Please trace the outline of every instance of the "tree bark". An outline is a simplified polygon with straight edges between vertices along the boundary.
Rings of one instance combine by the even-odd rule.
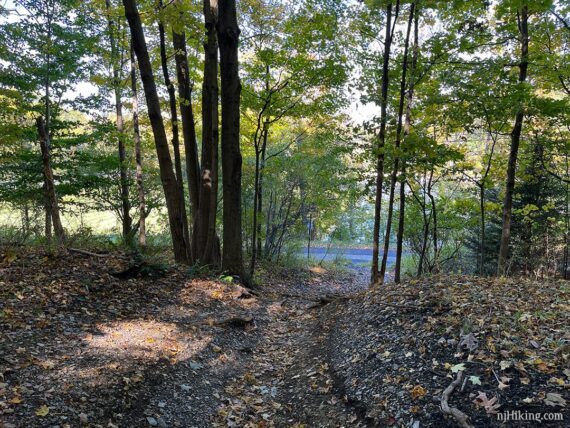
[[[427,188],[427,193],[429,200],[430,198],[433,223],[432,236],[434,256],[433,265],[430,269],[430,273],[434,271],[437,273],[439,270],[439,264],[438,257],[439,259],[438,236],[437,209],[436,201],[432,192],[433,181],[432,181],[434,170],[433,172],[433,166],[430,175],[430,179]]]
[[[50,125],[51,121],[50,100],[50,93],[51,81],[50,77],[51,69],[51,46],[52,24],[52,10],[50,10],[50,3],[46,1],[46,13],[47,17],[46,30],[46,43],[45,68],[46,68],[44,84],[45,96],[44,112],[45,116],[45,134],[46,136],[45,143],[49,156],[50,142]],[[45,208],[45,234],[47,241],[51,243],[52,237],[52,215],[51,210],[52,208],[49,196],[48,185],[44,174]]]
[[[188,59],[187,60],[186,38],[185,33],[173,31],[173,45],[175,52],[175,58],[178,86],[180,110],[186,159],[186,171],[191,212],[191,217],[194,221],[198,211],[199,199],[199,183],[200,171],[196,138],[195,121],[193,112],[191,99],[192,95],[192,86],[190,82]]]
[[[138,237],[139,245],[144,248],[146,245],[146,206],[144,185],[143,178],[142,155],[141,148],[141,139],[139,125],[139,115],[138,100],[137,81],[135,55],[132,45],[130,50],[131,72],[132,105],[133,121],[133,134],[135,150],[136,174],[136,180],[139,204],[139,224]]]
[[[137,57],[147,105],[149,118],[153,131],[159,165],[161,182],[163,187],[166,202],[175,260],[181,263],[188,263],[190,259],[190,249],[184,235],[182,208],[178,194],[177,182],[169,150],[167,137],[161,113],[160,104],[148,51],[140,17],[137,9],[135,0],[123,0],[126,16],[130,26],[133,48]]]
[[[390,2],[386,7],[386,28],[384,44],[383,67],[382,71],[381,102],[380,127],[376,152],[377,161],[376,170],[376,183],[375,206],[373,234],[373,255],[371,271],[371,283],[376,284],[379,280],[379,249],[381,214],[382,194],[384,167],[384,153],[386,129],[387,117],[387,109],[389,82],[389,64],[393,33],[392,18],[392,3]],[[394,21],[397,21],[398,9],[397,5]]]
[[[228,272],[243,275],[242,234],[241,191],[242,157],[240,149],[240,101],[241,85],[238,72],[238,45],[240,32],[237,21],[235,0],[219,0],[219,16],[217,27],[220,55],[221,95],[222,105],[222,128],[221,132],[222,150],[223,196],[223,251],[222,268]]]
[[[415,3],[411,3],[404,48],[402,70],[402,74],[400,86],[400,95],[398,113],[398,121],[397,125],[393,168],[391,176],[391,180],[388,209],[384,243],[384,248],[380,273],[379,282],[383,284],[385,277],[390,241],[392,217],[393,217],[393,208],[395,192],[395,186],[398,179],[398,172],[400,156],[398,152],[400,148],[401,138],[403,123],[404,105],[406,94],[406,83],[408,56],[408,52],[411,30],[415,8]]]
[[[220,262],[219,239],[216,233],[216,222],[218,183],[218,150],[219,138],[218,83],[218,45],[216,31],[216,24],[218,13],[216,1],[204,0],[203,9],[206,34],[204,65],[204,75],[202,95],[202,146],[199,197],[199,204],[193,230],[193,249],[197,259],[205,264],[217,266]]]
[[[159,20],[158,26],[159,30],[159,37],[161,64],[165,85],[167,89],[171,119],[172,138],[172,142],[174,157],[174,164],[177,182],[178,196],[180,200],[181,212],[183,223],[183,231],[186,242],[190,242],[188,227],[188,218],[186,212],[184,193],[184,189],[180,149],[179,128],[178,123],[175,88],[170,79],[167,54],[166,50],[165,29],[162,20]],[[163,1],[159,0],[159,7],[163,9]]]
[[[485,241],[485,189],[484,185],[480,185],[479,188],[480,217],[480,244],[479,242],[480,248],[479,273],[482,276],[484,272],[484,267],[485,253],[484,249]]]
[[[261,224],[259,218],[262,212],[262,184],[268,135],[268,129],[269,125],[268,120],[264,120],[260,138],[261,140],[261,147],[259,147],[258,131],[261,120],[261,116],[259,116],[257,129],[254,137],[255,159],[254,197],[253,206],[252,230],[250,271],[250,275],[253,276],[258,254],[261,254]]]
[[[505,275],[507,272],[512,216],[513,195],[514,191],[518,153],[524,118],[524,107],[521,105],[516,115],[514,125],[511,134],[511,144],[508,163],[507,176],[503,208],[502,223],[502,231],[498,258],[497,275]],[[523,83],[527,80],[528,62],[528,47],[529,43],[528,22],[528,8],[525,4],[520,11],[519,20],[521,58],[519,66],[519,84]]]
[[[404,146],[407,137],[410,133],[414,91],[415,87],[415,74],[417,66],[417,62],[419,53],[419,12],[417,10],[411,12],[414,16],[414,45],[407,96],[406,114],[404,128],[404,134],[402,146]],[[402,168],[400,180],[399,223],[398,221],[397,242],[395,268],[395,282],[399,283],[401,279],[401,267],[403,248],[403,238],[405,226],[405,196],[406,172],[405,157],[402,160]],[[417,7],[416,2],[412,6]]]
[[[51,158],[49,144],[49,138],[46,127],[46,124],[43,117],[39,116],[36,121],[42,158],[44,179],[47,203],[49,206],[49,211],[45,210],[50,214],[57,243],[60,244],[64,243],[65,239],[65,233],[61,221],[52,167],[51,162]]]
[[[266,123],[265,132],[264,132],[260,166],[259,175],[259,184],[257,210],[257,219],[261,216],[263,208],[263,191],[264,171],[265,167],[266,157],[268,138],[268,133],[269,131],[267,121]],[[261,229],[262,227],[261,222],[258,222],[257,227],[257,253],[258,257],[262,257],[262,248]]]
[[[113,78],[113,88],[115,100],[116,123],[116,127],[118,135],[118,149],[120,180],[122,231],[123,238],[127,243],[131,238],[131,234],[132,220],[130,214],[130,201],[128,181],[128,166],[126,161],[125,138],[123,114],[123,108],[121,96],[121,80],[120,65],[121,61],[118,44],[117,40],[115,36],[118,32],[119,28],[115,31],[115,26],[111,14],[111,4],[110,0],[106,0],[107,19],[110,45],[111,49],[111,63]]]

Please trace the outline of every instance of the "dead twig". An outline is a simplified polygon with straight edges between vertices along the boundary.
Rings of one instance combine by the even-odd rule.
[[[463,379],[463,371],[459,371],[455,380],[446,388],[442,394],[440,407],[442,411],[446,414],[451,415],[462,428],[473,428],[473,425],[470,424],[468,420],[469,419],[467,415],[458,409],[449,405],[448,401],[450,396],[458,385],[460,385]]]
[[[73,248],[69,248],[68,246],[67,250],[71,252],[89,256],[94,257],[99,257],[103,258],[111,256],[113,254],[101,254],[95,253],[85,250]]]

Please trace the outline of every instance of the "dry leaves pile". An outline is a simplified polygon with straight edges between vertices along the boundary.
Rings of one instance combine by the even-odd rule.
[[[255,336],[234,328],[216,326],[216,320],[249,313],[256,309],[256,300],[244,295],[244,290],[237,285],[217,280],[189,280],[185,270],[171,268],[158,275],[121,280],[110,274],[126,269],[132,261],[125,254],[113,254],[108,257],[93,257],[63,252],[48,254],[38,249],[21,248],[8,251],[0,249],[0,427],[89,426],[187,426],[188,420],[204,420],[205,427],[219,405],[212,392],[218,387],[210,380],[217,379],[221,384],[226,376],[233,376],[240,368],[227,362],[231,353]]]
[[[464,372],[463,382],[450,398],[450,403],[468,415],[472,425],[483,427],[500,426],[496,413],[514,409],[529,412],[559,412],[568,415],[570,378],[569,362],[570,354],[570,285],[563,281],[536,282],[524,279],[496,279],[455,276],[440,276],[409,281],[401,285],[388,284],[342,306],[330,307],[328,316],[337,318],[329,350],[333,355],[333,368],[342,373],[349,397],[366,406],[370,418],[387,425],[412,424],[418,421],[424,426],[455,426],[455,422],[443,415],[439,407],[442,391],[455,379],[457,372]]]

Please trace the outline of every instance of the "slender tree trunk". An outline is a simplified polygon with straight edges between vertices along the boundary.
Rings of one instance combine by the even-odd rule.
[[[408,50],[412,24],[415,8],[415,3],[411,3],[404,48],[402,70],[402,74],[400,86],[400,95],[398,113],[398,120],[396,134],[394,162],[391,178],[389,200],[383,252],[379,282],[382,283],[384,282],[387,265],[387,261],[389,250],[394,200],[396,183],[398,179],[398,169],[400,156],[398,152],[400,148],[402,129],[403,123],[404,105],[406,94],[406,82],[408,55]]]
[[[49,139],[44,120],[42,116],[39,116],[36,121],[42,157],[44,181],[45,184],[46,196],[49,206],[49,211],[53,226],[57,243],[60,244],[64,243],[65,239],[65,233],[61,221],[52,167],[50,151],[48,143]]]
[[[222,139],[223,203],[223,251],[222,268],[228,272],[243,275],[241,203],[241,190],[242,158],[240,148],[240,100],[241,86],[238,71],[238,44],[240,31],[237,24],[236,7],[236,0],[219,0],[219,19],[217,25],[217,30],[220,53],[221,96],[222,100]]]
[[[419,14],[417,10],[410,13],[414,15],[414,46],[410,74],[411,74],[408,87],[406,113],[404,128],[403,147],[410,132],[414,90],[415,86],[415,74],[417,66],[417,62],[419,53]],[[400,180],[399,211],[399,218],[397,234],[397,243],[395,267],[395,282],[399,283],[401,279],[401,267],[403,248],[403,239],[405,224],[405,195],[406,173],[405,156],[402,160],[402,168]],[[417,7],[415,2],[412,6]]]
[[[376,284],[379,280],[379,248],[381,216],[382,193],[384,169],[384,152],[386,131],[387,115],[387,109],[389,82],[389,68],[390,54],[392,43],[392,3],[390,2],[386,7],[386,30],[385,34],[381,92],[381,106],[380,127],[376,152],[377,161],[376,170],[376,183],[375,206],[373,234],[373,255],[371,271],[371,283]],[[397,6],[394,22],[397,20],[398,10]]]
[[[132,45],[130,50],[131,72],[132,105],[133,113],[133,134],[135,150],[136,174],[136,182],[138,194],[139,206],[139,224],[138,237],[139,245],[144,248],[146,245],[146,206],[144,185],[143,178],[142,155],[141,148],[141,139],[139,125],[139,115],[138,100],[137,81],[135,55]]]
[[[517,160],[523,124],[524,116],[524,108],[521,104],[515,118],[515,123],[511,133],[511,144],[509,156],[502,220],[502,232],[498,260],[497,275],[505,275],[507,272],[507,263],[508,259],[512,217],[513,194],[514,192]],[[519,83],[525,82],[527,78],[528,64],[528,47],[529,43],[528,22],[528,8],[525,4],[520,12],[519,23],[521,58],[519,66]]]
[[[439,264],[438,257],[439,259],[438,236],[437,206],[435,199],[432,193],[432,189],[433,169],[430,173],[430,178],[428,183],[427,192],[429,200],[430,198],[433,223],[432,236],[434,251],[434,256],[433,267],[429,270],[432,271],[438,272],[439,268]]]
[[[161,180],[165,196],[173,245],[175,261],[186,264],[190,259],[190,249],[188,243],[185,239],[184,230],[183,212],[180,202],[176,177],[173,171],[173,166],[169,150],[167,137],[161,113],[160,104],[148,51],[140,17],[137,9],[135,0],[123,0],[126,16],[130,26],[133,48],[137,57],[148,109],[148,114],[153,131],[159,166]]]
[[[262,173],[264,165],[269,123],[266,119],[264,122],[261,137],[262,142],[260,147],[256,131],[255,142],[255,166],[253,214],[252,227],[252,244],[250,268],[250,275],[253,276],[255,270],[255,266],[258,254],[261,252],[261,223],[258,221],[262,211],[262,198],[261,194],[262,190]]]
[[[418,265],[417,276],[420,277],[424,271],[425,258],[426,254],[429,234],[429,225],[430,221],[427,215],[425,204],[422,208],[423,220],[424,224],[423,231],[423,237],[421,250]]]
[[[27,200],[24,204],[22,211],[22,228],[23,240],[21,241],[25,242],[29,236],[30,226],[29,206]]]
[[[263,208],[263,187],[264,173],[266,157],[266,152],[268,140],[268,134],[269,130],[268,127],[268,123],[266,122],[265,130],[263,138],[263,142],[261,154],[261,158],[259,174],[259,186],[258,195],[257,210],[257,214],[258,220],[261,215]],[[258,257],[262,257],[262,246],[261,231],[262,227],[261,222],[258,221],[257,228],[257,253]]]
[[[193,230],[193,248],[197,258],[203,263],[218,266],[220,262],[219,239],[216,233],[216,214],[217,208],[218,174],[219,117],[218,104],[218,48],[216,32],[217,8],[217,3],[204,0],[203,8],[206,31],[206,41],[204,45],[205,56],[204,61],[204,76],[202,94],[202,144],[200,184],[199,191],[199,204]]]
[[[47,243],[51,243],[53,236],[52,229],[52,225],[51,206],[49,202],[48,194],[47,189],[47,185],[45,181],[45,174],[44,177],[44,182],[43,186],[44,198],[44,208],[45,212],[44,219],[44,224],[45,236]]]
[[[45,122],[45,128],[46,138],[45,142],[49,156],[50,144],[50,125],[51,121],[50,100],[50,88],[51,84],[50,80],[51,66],[51,47],[52,25],[52,13],[50,2],[46,2],[46,14],[47,18],[46,29],[46,43],[45,70],[44,92],[45,102],[44,106]],[[52,239],[52,207],[50,201],[47,179],[44,172],[44,176],[45,208],[45,232],[46,240],[51,243]],[[41,133],[38,129],[40,135]]]
[[[251,253],[250,269],[249,272],[250,276],[254,275],[256,261],[257,251],[256,240],[257,242],[258,220],[257,218],[258,214],[257,207],[259,195],[260,161],[261,153],[258,149],[256,143],[255,150],[255,162],[254,185],[254,193],[252,223]]]
[[[177,182],[178,196],[180,200],[181,212],[183,223],[183,231],[186,242],[190,242],[188,227],[188,220],[185,203],[183,177],[180,150],[180,142],[177,110],[175,89],[170,79],[167,54],[166,50],[165,29],[162,20],[158,21],[161,64],[165,85],[167,89],[171,119],[172,138],[172,142],[174,157],[174,164]],[[163,2],[160,0],[159,3],[161,9],[163,6]]]
[[[570,258],[570,254],[568,246],[568,242],[570,239],[570,218],[569,214],[570,202],[570,183],[568,180],[566,183],[566,193],[565,197],[566,203],[564,209],[564,261],[562,264],[564,271],[562,274],[562,278],[567,279],[570,273],[568,270],[568,262]],[[568,152],[566,152],[566,177],[570,177],[570,162],[568,162]]]
[[[412,193],[420,206],[422,210],[423,226],[422,244],[421,246],[419,259],[417,273],[417,277],[421,276],[424,270],[425,258],[427,249],[429,233],[429,229],[430,219],[427,214],[426,209],[427,204],[426,199],[426,191],[425,191],[427,179],[427,171],[424,169],[422,184],[422,199],[421,199],[413,193],[413,188]]]
[[[108,29],[111,52],[111,63],[113,78],[113,88],[115,100],[116,126],[118,137],[118,149],[120,180],[122,230],[123,240],[127,243],[131,238],[132,220],[130,214],[130,201],[128,181],[128,166],[126,160],[125,139],[121,86],[120,63],[123,61],[119,52],[118,42],[115,35],[119,33],[119,27],[115,29],[115,25],[111,16],[111,4],[110,0],[105,0],[106,5]]]
[[[189,69],[186,45],[186,37],[184,32],[178,33],[173,30],[173,45],[175,52],[175,57],[178,86],[180,110],[186,159],[186,171],[188,186],[192,223],[194,222],[198,211],[199,199],[199,183],[200,171],[196,138],[195,122],[191,99],[192,95],[192,86],[190,82]]]
[[[479,186],[479,192],[480,214],[480,251],[479,270],[479,274],[482,276],[484,273],[485,249],[485,188],[484,183]]]

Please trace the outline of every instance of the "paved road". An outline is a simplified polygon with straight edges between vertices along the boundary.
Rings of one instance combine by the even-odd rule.
[[[334,261],[339,259],[344,261],[348,261],[350,265],[357,266],[370,266],[372,259],[372,249],[361,249],[339,248],[332,248],[328,249],[324,247],[315,247],[310,249],[310,257],[318,261],[323,259],[327,261]],[[387,262],[388,266],[392,265],[395,261],[395,249],[393,250],[389,250]],[[301,255],[306,258],[307,256],[307,250],[305,247]]]

